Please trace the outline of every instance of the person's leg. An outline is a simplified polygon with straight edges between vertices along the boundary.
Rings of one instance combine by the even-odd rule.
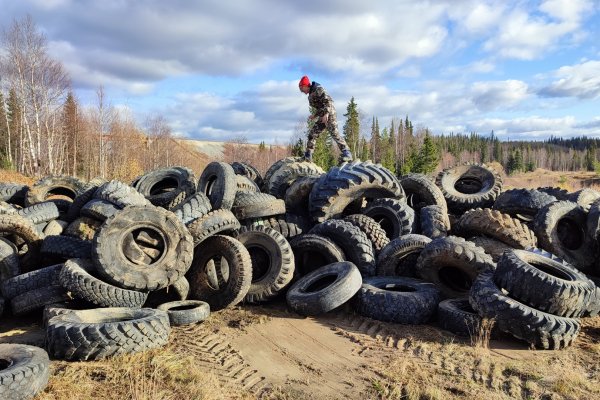
[[[312,162],[312,155],[314,152],[316,141],[325,127],[324,124],[318,123],[314,123],[308,134],[306,149],[304,157],[305,160]]]
[[[352,155],[348,146],[345,140],[338,130],[336,115],[335,111],[332,112],[331,111],[327,127],[330,133],[331,137],[335,140],[341,152],[340,158],[340,162],[348,162],[352,161]]]

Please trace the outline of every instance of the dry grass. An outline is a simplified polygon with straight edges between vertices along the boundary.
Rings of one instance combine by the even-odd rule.
[[[600,181],[596,182],[597,175],[593,172],[581,171],[551,171],[538,168],[534,172],[520,173],[508,176],[503,176],[504,185],[504,189],[519,188],[532,188],[548,186],[553,187],[560,187],[569,191],[573,191],[588,187],[593,189],[600,190]]]
[[[35,181],[35,179],[26,176],[11,170],[0,169],[0,182],[7,182],[24,184],[28,185],[32,185]]]
[[[471,339],[471,345],[476,348],[489,349],[489,344],[491,337],[493,328],[495,324],[495,320],[491,319],[483,318],[480,323],[473,327],[470,337]]]

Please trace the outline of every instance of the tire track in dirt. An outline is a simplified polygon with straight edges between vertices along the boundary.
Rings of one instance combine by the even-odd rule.
[[[472,365],[464,364],[464,360],[458,360],[451,354],[437,351],[435,344],[431,345],[413,340],[411,336],[401,335],[395,332],[398,328],[391,324],[356,315],[338,313],[323,322],[331,325],[332,329],[339,335],[362,346],[360,353],[366,352],[389,351],[399,351],[406,355],[419,359],[450,374],[462,377],[482,385],[489,389],[503,392],[513,398],[527,399],[531,395],[527,385],[527,377],[518,376],[507,369],[501,370],[496,363],[473,357],[469,357]]]

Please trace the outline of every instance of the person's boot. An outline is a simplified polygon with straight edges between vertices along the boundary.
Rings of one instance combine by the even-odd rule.
[[[314,152],[307,150],[304,155],[304,161],[310,162],[314,162],[313,161],[312,157],[313,153]]]
[[[351,153],[350,150],[346,149],[341,152],[340,159],[340,163],[353,161],[353,158]]]

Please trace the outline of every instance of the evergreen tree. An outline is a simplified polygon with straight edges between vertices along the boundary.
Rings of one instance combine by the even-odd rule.
[[[381,162],[381,137],[379,129],[378,121],[376,117],[373,117],[371,132],[370,149],[371,147],[371,159],[375,162]]]
[[[80,144],[81,140],[80,135],[80,129],[78,105],[72,92],[69,92],[63,106],[62,123],[62,129],[66,144],[67,155],[66,159],[67,163],[65,170],[70,171],[72,175],[77,175],[77,173],[83,171],[77,171],[77,165],[84,166],[81,164],[82,158],[81,154],[82,150]]]
[[[423,144],[419,150],[413,167],[413,171],[416,172],[427,174],[435,171],[440,160],[440,153],[438,148],[431,137],[427,130],[424,139]]]
[[[388,132],[388,128],[384,128],[382,132],[381,139],[381,164],[395,174],[395,157],[394,152],[393,139]]]
[[[361,135],[359,143],[360,152],[360,156],[358,158],[364,161],[369,160],[369,148],[368,143],[365,137]]]
[[[305,145],[303,139],[299,138],[297,142],[292,146],[291,147],[291,155],[293,156],[300,157],[304,156],[305,149]],[[264,142],[260,142],[262,143],[259,146],[259,151],[261,151],[261,146],[264,146]]]
[[[266,145],[264,141],[261,141],[258,147],[259,152],[263,153],[262,152],[266,151]],[[302,146],[303,148],[303,143],[302,139],[299,139],[299,142]],[[297,143],[296,146],[298,143],[297,141]]]
[[[484,142],[486,141],[482,142],[480,150],[480,159],[482,163],[484,163],[488,161],[488,146],[486,142]]]
[[[594,171],[595,169],[595,165],[597,161],[596,158],[596,148],[595,143],[587,148],[585,158],[585,164],[587,171]]]
[[[354,100],[354,97],[352,97],[347,107],[346,112],[344,115],[346,117],[346,121],[343,128],[343,134],[352,154],[357,154],[359,145],[360,127],[359,115],[357,105]]]
[[[335,158],[333,154],[332,142],[328,135],[322,133],[316,141],[313,156],[313,162],[318,165],[326,171],[330,169],[335,163]]]

